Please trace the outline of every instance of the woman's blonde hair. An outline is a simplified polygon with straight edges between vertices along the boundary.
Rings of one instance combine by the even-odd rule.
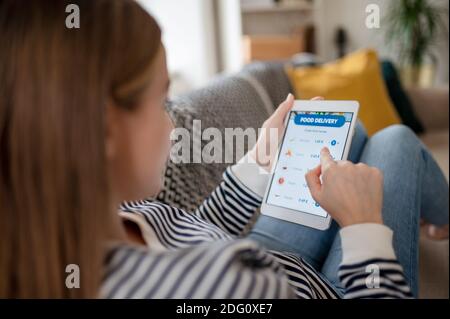
[[[34,298],[97,297],[108,240],[115,238],[114,224],[115,218],[110,198],[105,153],[105,114],[107,104],[112,101],[119,107],[131,109],[137,105],[140,94],[151,80],[148,72],[161,46],[161,32],[156,22],[135,1],[119,0],[41,1],[1,0],[0,5],[0,37],[2,44],[0,48],[0,298]],[[70,289],[66,285],[66,267],[70,264],[77,264],[80,270],[80,289]],[[78,4],[80,15],[80,28],[67,28],[65,22],[67,16],[66,9],[67,4]]]

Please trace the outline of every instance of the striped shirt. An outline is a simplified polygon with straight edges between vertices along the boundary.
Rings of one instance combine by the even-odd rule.
[[[137,224],[148,247],[141,247],[124,244],[114,246],[109,252],[106,261],[106,267],[101,289],[101,296],[107,298],[340,298],[334,288],[327,283],[317,271],[301,258],[291,253],[264,249],[260,244],[252,240],[243,238],[244,232],[261,203],[262,198],[245,185],[233,172],[230,166],[224,173],[222,182],[195,212],[191,213],[157,202],[146,200],[123,203],[119,215]],[[345,298],[400,298],[411,297],[409,288],[405,281],[402,269],[396,260],[389,237],[375,242],[388,242],[387,254],[381,249],[374,249],[379,255],[371,255],[357,247],[352,247],[351,232],[356,232],[350,228],[341,230],[344,254],[344,258],[339,270],[339,277],[345,288]],[[367,267],[373,264],[377,265],[379,277],[374,288],[369,288]],[[376,226],[386,228],[382,231],[391,231],[381,224]],[[366,228],[363,233],[368,233]]]

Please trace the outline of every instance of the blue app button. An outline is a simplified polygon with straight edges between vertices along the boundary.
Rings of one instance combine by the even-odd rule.
[[[330,115],[308,114],[297,114],[294,119],[294,123],[297,125],[321,126],[332,127],[342,127],[345,122],[345,117],[341,115]]]

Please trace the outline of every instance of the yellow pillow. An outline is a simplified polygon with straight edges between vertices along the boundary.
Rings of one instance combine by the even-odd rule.
[[[362,50],[348,55],[345,57],[332,63],[317,67],[313,67],[287,68],[287,72],[295,92],[296,98],[301,99],[309,99],[316,96],[322,96],[326,99],[331,100],[357,100],[360,104],[359,117],[370,135],[381,129],[390,125],[401,123],[400,118],[390,100],[382,77],[378,59],[376,52],[372,50]]]

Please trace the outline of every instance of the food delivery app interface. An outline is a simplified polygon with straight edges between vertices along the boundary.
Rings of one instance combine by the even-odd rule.
[[[315,112],[291,111],[288,124],[275,168],[267,198],[267,203],[273,205],[320,216],[325,218],[328,214],[313,200],[305,179],[305,174],[320,163],[320,152],[323,147],[328,147],[333,158],[341,160],[349,134],[353,113],[349,112],[342,113],[330,112]]]

